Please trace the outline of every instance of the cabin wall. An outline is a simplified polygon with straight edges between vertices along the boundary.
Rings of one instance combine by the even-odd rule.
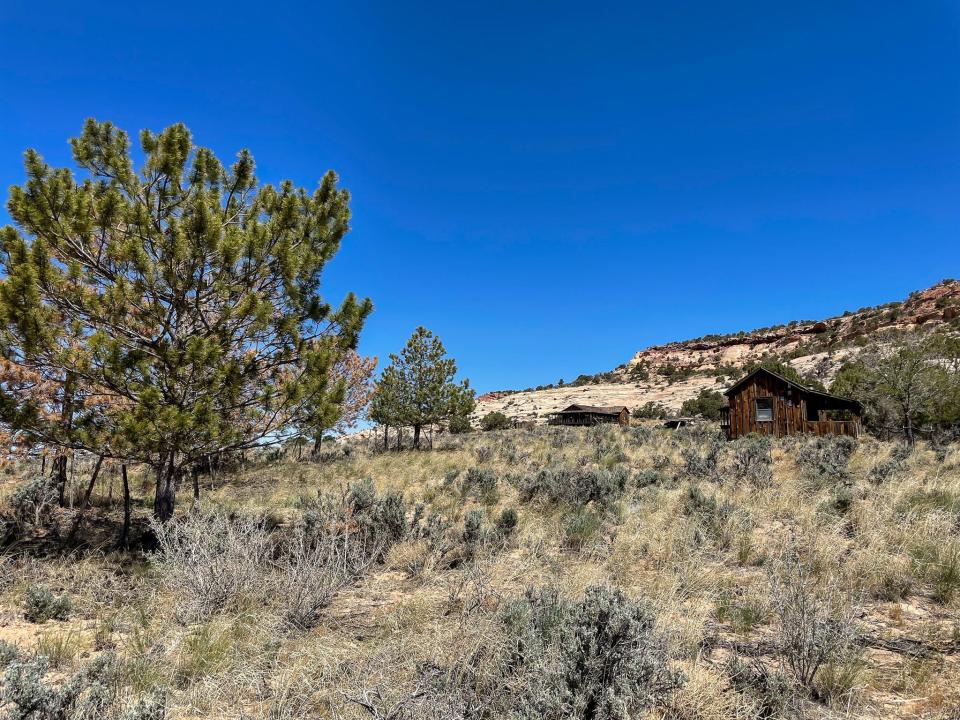
[[[813,421],[807,420],[807,401],[804,393],[771,376],[759,374],[729,398],[730,418],[728,437],[732,440],[753,433],[777,437],[805,433],[820,435],[845,435],[858,436],[860,431],[859,419],[844,422],[825,420],[821,417]],[[773,401],[773,422],[758,422],[756,415],[756,399],[770,397]]]

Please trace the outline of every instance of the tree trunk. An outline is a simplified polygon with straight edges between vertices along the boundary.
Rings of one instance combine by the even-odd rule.
[[[97,460],[84,496],[79,512],[68,536],[68,540],[72,540],[82,524],[83,517],[88,507],[92,492],[103,462],[103,456],[98,456]]]
[[[388,446],[389,438],[389,425],[384,425],[384,451],[386,451],[390,448]]]
[[[200,496],[200,487],[199,480],[200,472],[198,467],[195,466],[191,469],[194,501],[195,506],[199,506]]]
[[[54,483],[58,490],[58,501],[60,506],[64,507],[66,503],[65,494],[67,479],[67,456],[63,450],[55,458],[52,467],[52,475]]]
[[[171,452],[165,457],[161,456],[161,462],[157,469],[157,474],[154,510],[154,517],[162,522],[166,522],[173,517],[175,505],[176,483],[176,476],[175,453]]]
[[[73,373],[67,372],[64,382],[60,421],[60,425],[64,432],[63,442],[69,442],[68,436],[72,425],[73,383]],[[61,507],[65,506],[65,493],[67,481],[67,458],[65,450],[61,450],[54,463],[54,479],[58,489],[58,500]]]
[[[420,441],[421,427],[419,424],[415,424],[414,427],[413,450],[414,448],[416,450],[420,448]]]
[[[908,409],[905,413],[905,425],[908,445],[914,445],[915,443],[913,425],[912,414]]]
[[[322,445],[322,433],[315,437],[313,447],[311,453],[311,459],[315,461],[319,459]]]
[[[92,473],[91,478],[84,496],[81,508],[81,512],[86,509],[89,503],[95,483],[99,474],[103,461],[103,456],[98,456],[95,466]]]
[[[121,469],[124,504],[124,520],[119,544],[122,549],[129,549],[129,536],[131,523],[132,507],[126,464],[122,464]]]

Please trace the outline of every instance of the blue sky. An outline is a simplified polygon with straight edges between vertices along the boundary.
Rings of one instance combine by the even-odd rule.
[[[0,5],[0,91],[0,186],[22,182],[21,152],[34,146],[54,165],[70,164],[68,142],[88,116],[111,120],[132,133],[181,121],[226,160],[243,146],[254,152],[262,181],[289,179],[312,188],[328,167],[336,170],[353,194],[353,230],[324,278],[330,300],[350,289],[371,297],[376,305],[360,349],[385,358],[421,323],[438,333],[478,390],[524,387],[611,369],[648,344],[828,315],[896,299],[960,272],[960,5],[953,3],[495,3],[167,3],[136,8],[134,3],[29,3],[7,0]]]

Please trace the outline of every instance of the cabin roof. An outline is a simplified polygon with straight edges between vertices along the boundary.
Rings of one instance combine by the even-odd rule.
[[[572,413],[588,413],[606,415],[618,415],[624,410],[630,410],[625,406],[592,406],[577,404],[573,404],[555,414]]]
[[[723,394],[728,397],[732,395],[755,376],[762,373],[773,377],[793,388],[807,394],[821,398],[834,404],[855,410],[858,414],[862,412],[862,404],[856,400],[835,395],[813,389],[802,385],[764,367],[758,367],[739,380]]]

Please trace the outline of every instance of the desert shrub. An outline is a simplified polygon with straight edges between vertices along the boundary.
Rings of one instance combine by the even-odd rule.
[[[378,493],[372,480],[368,479],[351,485],[347,502],[348,506],[346,511],[357,525],[368,554],[380,560],[389,547],[405,538],[409,530],[407,518],[407,509],[401,493],[394,491],[389,491],[382,494]],[[322,504],[322,511],[318,519],[328,522],[339,522],[337,516],[339,512],[336,502],[326,501]]]
[[[861,652],[856,642],[857,633],[852,605],[845,598],[835,577],[828,578],[818,584],[809,569],[793,554],[789,554],[771,573],[772,603],[779,621],[777,647],[782,666],[792,675],[797,684],[816,696],[826,699],[836,698],[836,688],[820,684],[820,673],[827,667],[834,668],[829,672],[836,673],[841,666],[851,668],[858,665]]]
[[[464,528],[462,536],[465,558],[471,561],[482,551],[502,548],[510,531],[503,532],[499,523],[499,517],[496,525],[490,526],[487,521],[487,515],[481,510],[473,510],[468,512],[464,520]]]
[[[869,480],[874,484],[882,484],[903,470],[909,457],[913,451],[913,447],[904,443],[894,447],[890,454],[889,458],[874,465],[869,474]]]
[[[848,467],[850,459],[857,446],[857,442],[854,438],[847,436],[818,437],[814,440],[806,443],[801,447],[797,455],[797,462],[805,479],[819,486],[832,485],[849,481],[849,474]]]
[[[671,478],[661,471],[655,468],[647,468],[637,473],[634,479],[634,485],[639,489],[650,487],[662,487],[670,484]]]
[[[749,436],[736,440],[733,444],[733,451],[732,471],[735,477],[744,479],[755,486],[761,487],[769,485],[773,480],[771,451],[772,443],[768,436]]]
[[[72,602],[67,595],[56,596],[51,590],[42,586],[32,585],[27,587],[23,598],[24,616],[28,621],[40,624],[52,619],[62,621],[68,619],[72,609]]]
[[[847,515],[853,506],[856,496],[853,488],[847,485],[839,485],[832,489],[829,496],[824,505],[824,510],[840,515]]]
[[[704,453],[699,452],[699,443],[685,446],[681,449],[681,456],[685,463],[685,471],[688,477],[695,479],[707,479],[719,482],[722,480],[721,473],[721,465],[725,449],[725,443],[717,438],[713,438],[708,441]]]
[[[633,443],[639,446],[649,444],[654,436],[654,431],[648,427],[635,427],[630,430],[629,436]]]
[[[512,680],[504,683],[511,693],[507,704],[512,710],[512,717],[532,720],[553,717],[598,720],[624,720],[641,715],[644,710],[662,705],[672,692],[682,684],[684,678],[670,667],[665,641],[656,628],[656,616],[650,608],[629,599],[617,590],[602,586],[588,588],[582,601],[568,602],[553,591],[529,591],[524,599],[511,604],[504,613],[502,621],[508,637],[509,658],[507,668]]]
[[[18,658],[19,654],[17,646],[2,640],[0,640],[0,669],[6,668],[11,663]]]
[[[484,525],[485,517],[483,512],[479,510],[473,510],[467,513],[464,522],[463,541],[469,547],[475,547],[482,542],[484,535]]]
[[[496,522],[496,530],[502,537],[506,538],[513,534],[518,524],[519,520],[517,511],[513,508],[505,508],[498,516]]]
[[[115,656],[108,653],[100,656],[85,667],[66,678],[48,679],[48,663],[44,657],[27,660],[16,660],[8,665],[0,681],[0,703],[6,707],[8,720],[66,720],[92,718],[108,720],[161,720],[165,715],[163,696],[159,695],[140,700],[126,709],[119,693],[118,671],[119,664]]]
[[[740,588],[733,588],[721,592],[716,603],[715,614],[718,621],[728,623],[738,632],[745,633],[767,622],[770,610],[767,599],[754,592]]]
[[[321,610],[327,606],[338,592],[359,577],[373,563],[381,557],[381,547],[360,533],[352,532],[341,517],[331,513],[323,522],[313,521],[302,528],[295,530],[292,535],[278,550],[274,562],[274,591],[270,593],[278,604],[286,624],[293,629],[302,630],[314,627],[318,621]]]
[[[497,487],[498,483],[497,474],[491,468],[481,468],[476,467],[468,469],[463,482],[463,488],[465,492],[472,495],[486,504],[495,504],[499,498]]]
[[[180,598],[177,608],[178,617],[185,622],[209,617],[232,603],[257,594],[263,586],[263,573],[272,550],[270,537],[262,520],[243,516],[232,517],[221,509],[205,513],[197,512],[170,522],[152,524],[159,550],[153,559],[161,569],[163,584]]]
[[[10,496],[9,503],[13,513],[14,520],[20,528],[42,526],[47,522],[53,509],[58,503],[57,489],[47,477],[37,476],[18,486]]]
[[[479,445],[474,449],[474,453],[477,459],[477,462],[482,464],[490,461],[494,456],[495,452],[493,446],[489,445]]]
[[[512,427],[512,421],[503,413],[496,410],[485,415],[481,420],[481,426],[484,431],[488,431],[508,429]]]
[[[728,547],[731,542],[731,524],[737,509],[730,503],[726,501],[718,501],[715,496],[705,494],[698,485],[690,485],[682,504],[682,512],[696,523],[696,537],[699,542],[707,540],[712,541],[722,548]]]
[[[149,696],[139,698],[123,714],[121,720],[163,720],[167,717],[165,697],[162,693],[156,693]]]
[[[602,519],[599,514],[589,508],[581,507],[569,515],[564,528],[564,546],[574,550],[581,550],[598,532],[602,526]]]
[[[625,490],[629,474],[625,468],[619,467],[612,470],[601,468],[571,468],[563,466],[542,470],[533,476],[525,476],[518,479],[518,487],[524,500],[529,500],[538,495],[543,495],[552,502],[582,505],[592,502],[602,505],[609,505],[621,496]]]
[[[672,433],[671,441],[674,446],[679,447],[700,446],[707,442],[722,439],[719,436],[717,428],[707,423],[692,423],[679,428]]]
[[[587,434],[588,443],[594,448],[594,460],[599,464],[604,456],[619,450],[621,455],[625,458],[618,443],[618,439],[619,433],[614,433],[610,425],[598,425],[590,428]]]
[[[732,687],[745,694],[756,703],[758,720],[779,720],[790,716],[789,711],[794,704],[795,695],[792,682],[784,674],[768,667],[758,660],[747,661],[734,655],[727,664],[727,673]]]

